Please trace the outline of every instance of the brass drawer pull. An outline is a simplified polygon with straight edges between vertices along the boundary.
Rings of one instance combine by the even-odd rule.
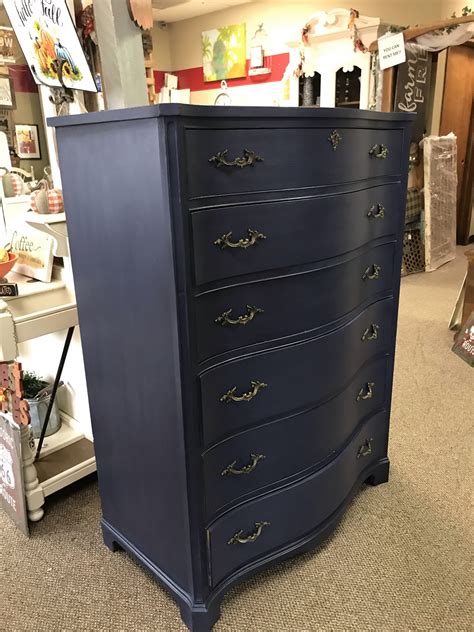
[[[256,244],[261,239],[266,239],[265,235],[256,230],[248,228],[248,238],[242,238],[235,242],[231,241],[232,232],[225,233],[219,238],[212,243],[217,246],[223,249],[227,248],[241,248],[245,249]]]
[[[251,462],[240,469],[236,469],[235,466],[237,462],[236,460],[229,465],[221,472],[221,476],[236,475],[245,474],[249,474],[255,470],[259,462],[265,458],[265,455],[261,454],[250,454]]]
[[[356,401],[368,400],[373,398],[375,382],[367,382],[366,386],[360,389],[360,390],[357,396]]]
[[[366,439],[365,443],[360,446],[357,455],[357,459],[370,455],[372,452],[372,446],[373,438],[371,438],[367,440]]]
[[[367,214],[367,217],[375,219],[384,218],[385,214],[385,209],[383,205],[381,204],[376,204],[371,207]]]
[[[369,155],[373,158],[381,159],[385,159],[388,157],[389,151],[386,145],[382,144],[375,144],[369,151]]]
[[[228,542],[229,545],[236,544],[234,543],[245,544],[255,542],[261,534],[264,527],[269,526],[271,523],[267,521],[255,522],[255,532],[242,538],[243,530],[239,531],[232,536]]]
[[[220,401],[225,402],[240,402],[244,401],[246,402],[250,401],[258,394],[260,390],[269,386],[265,383],[257,380],[252,380],[251,385],[252,389],[249,391],[239,396],[235,394],[237,387],[234,387],[226,392],[220,399]]]
[[[368,267],[365,271],[362,278],[365,280],[367,279],[372,280],[378,279],[380,276],[381,271],[381,267],[377,264],[373,264],[373,265]]]
[[[249,166],[253,166],[256,162],[262,162],[264,159],[257,155],[255,151],[244,149],[242,157],[237,157],[231,160],[227,160],[228,148],[223,151],[218,152],[209,159],[209,163],[214,163],[218,168],[222,166],[235,166],[242,168]]]
[[[380,328],[378,324],[372,323],[364,332],[361,338],[362,341],[369,341],[376,340],[378,337],[378,333]]]
[[[231,319],[232,309],[227,310],[215,319],[215,322],[223,326],[230,325],[245,325],[253,320],[256,315],[265,311],[260,308],[248,305],[247,306],[247,314],[241,315],[235,319]]]
[[[334,151],[336,151],[339,144],[342,140],[342,138],[340,134],[339,134],[337,130],[334,130],[330,135],[328,138],[332,146]]]

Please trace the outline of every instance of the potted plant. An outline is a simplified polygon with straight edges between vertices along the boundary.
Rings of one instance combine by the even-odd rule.
[[[51,397],[51,393],[53,385],[37,375],[36,373],[29,371],[24,371],[23,378],[24,398],[28,401],[30,409],[31,427],[34,437],[39,438],[41,434]],[[56,402],[54,402],[46,434],[47,437],[56,432],[61,426],[61,420],[57,409]]]

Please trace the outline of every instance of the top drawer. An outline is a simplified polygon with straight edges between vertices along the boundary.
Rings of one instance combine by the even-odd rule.
[[[402,172],[402,147],[403,131],[396,129],[368,129],[346,128],[325,128],[236,129],[187,129],[185,134],[188,188],[188,195],[191,200],[215,196],[242,195],[266,191],[289,190],[346,183],[379,176],[397,175]]]

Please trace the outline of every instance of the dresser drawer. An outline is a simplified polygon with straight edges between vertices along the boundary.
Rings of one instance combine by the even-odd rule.
[[[351,193],[328,195],[309,199],[280,201],[241,206],[225,207],[193,213],[192,220],[195,282],[199,285],[219,279],[313,262],[347,253],[360,247],[374,239],[395,234],[400,217],[400,184],[392,184],[369,188]]]
[[[393,298],[374,303],[347,324],[326,335],[301,343],[259,353],[226,363],[200,375],[204,446],[208,447],[224,438],[265,421],[309,408],[334,396],[348,384],[363,365],[375,355],[390,352],[392,344],[392,324]],[[382,385],[385,377],[379,376],[375,381],[374,394]],[[367,405],[367,399],[359,402],[361,409]]]
[[[382,409],[385,403],[386,391],[387,357],[367,363],[355,376],[345,390],[321,406],[239,434],[219,444],[204,454],[203,458],[205,479],[206,513],[208,519],[227,504],[237,501],[239,497],[296,474],[314,466],[328,458],[342,447],[363,419]],[[377,384],[370,399],[357,399],[360,393],[367,395],[367,384]]]
[[[386,413],[382,413],[375,416],[366,424],[338,457],[317,473],[293,485],[268,494],[243,504],[214,522],[208,529],[208,541],[211,579],[213,587],[233,571],[255,559],[263,556],[273,550],[280,548],[308,535],[332,515],[346,499],[360,474],[372,464],[386,455],[386,442],[388,426]]]
[[[362,303],[382,293],[390,293],[393,283],[395,244],[391,243],[369,249],[343,262],[307,272],[237,285],[224,289],[205,292],[196,297],[196,309],[198,356],[201,361],[234,349],[303,332],[309,332],[340,318],[349,313]]]
[[[188,193],[191,200],[206,197],[236,195],[242,197],[256,192],[299,189],[351,182],[374,177],[401,174],[406,165],[402,165],[402,131],[397,129],[369,129],[343,128],[336,130],[327,127],[307,128],[256,129],[186,129],[186,149]],[[334,150],[331,135],[337,145]]]

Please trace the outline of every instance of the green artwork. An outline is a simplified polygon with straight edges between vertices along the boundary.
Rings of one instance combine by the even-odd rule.
[[[202,48],[204,81],[219,81],[225,79],[237,78],[246,76],[246,29],[245,24],[238,24],[210,30],[202,33]]]

